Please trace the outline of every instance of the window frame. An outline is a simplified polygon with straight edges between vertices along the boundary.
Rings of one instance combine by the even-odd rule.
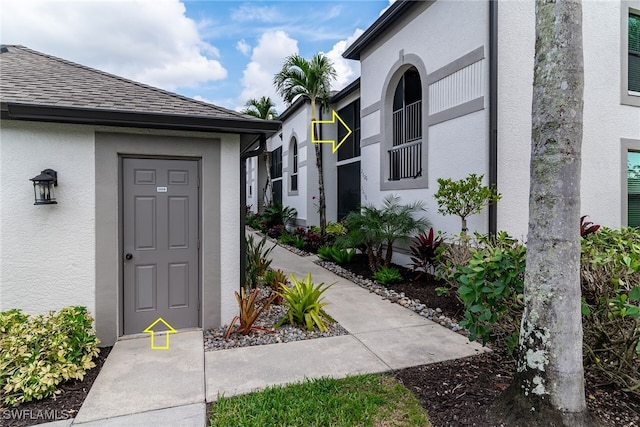
[[[640,152],[640,139],[631,139],[623,138],[621,141],[621,183],[621,218],[620,224],[624,227],[628,227],[628,170],[627,165],[629,152]]]
[[[635,15],[640,16],[640,1],[635,0],[633,1],[623,1],[621,9],[621,104],[640,107],[640,92],[630,91],[628,88],[629,80],[628,65],[630,52],[629,49],[629,15]]]
[[[403,161],[397,157],[398,164],[414,163],[416,156],[421,169],[414,176],[407,176],[394,178],[396,171],[392,169],[391,164],[392,160],[388,157],[389,163],[388,173],[386,177],[388,181],[399,182],[420,177],[423,171],[422,154],[423,131],[422,120],[424,116],[423,109],[424,100],[422,96],[422,79],[419,72],[416,67],[412,66],[404,70],[400,77],[393,92],[392,107],[391,111],[392,119],[392,127],[391,134],[393,139],[392,144],[392,150],[405,150],[409,149],[414,150],[410,147],[418,147],[418,153]],[[409,120],[408,113],[410,107],[418,103],[419,101],[418,119],[416,123],[418,136],[410,139],[408,137]],[[407,80],[410,72],[417,74],[420,93],[415,100],[408,101]],[[401,113],[400,118],[399,128],[400,135],[396,127],[396,113]],[[387,156],[391,156],[391,152],[387,151]],[[395,139],[399,136],[400,142]]]
[[[295,135],[291,137],[291,139],[289,144],[290,162],[289,170],[292,172],[289,175],[288,195],[293,196],[298,195],[299,187],[299,173],[298,175],[299,163],[298,161],[299,157],[299,149],[296,136]],[[295,182],[295,188],[293,187]]]
[[[401,48],[398,60],[389,68],[380,95],[380,107],[379,111],[380,123],[380,134],[375,137],[379,143],[379,191],[415,189],[429,189],[428,172],[428,109],[426,105],[423,106],[421,120],[423,130],[421,155],[422,175],[414,179],[407,179],[395,181],[389,180],[389,167],[388,152],[392,147],[392,126],[393,96],[398,83],[405,71],[412,67],[417,69],[421,80],[422,94],[421,98],[424,103],[428,102],[429,96],[428,73],[425,65],[421,57],[412,53],[406,54]],[[363,141],[368,140],[364,137]]]

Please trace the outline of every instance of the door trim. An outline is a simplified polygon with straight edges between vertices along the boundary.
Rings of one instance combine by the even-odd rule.
[[[202,157],[176,156],[148,155],[138,155],[118,154],[118,255],[117,255],[119,283],[118,288],[118,339],[140,336],[140,334],[131,334],[125,335],[124,330],[124,277],[125,273],[123,268],[124,244],[123,227],[124,229],[124,217],[123,213],[124,207],[123,201],[124,183],[124,171],[123,164],[125,159],[173,160],[197,161],[197,185],[198,205],[197,210],[198,218],[197,222],[198,230],[197,234],[198,238],[197,259],[198,257],[197,312],[197,328],[201,330],[203,323],[202,313],[203,289],[203,265],[202,248],[201,243],[203,238],[202,233],[202,162]],[[187,330],[194,330],[193,326],[188,328],[178,329],[178,331]]]

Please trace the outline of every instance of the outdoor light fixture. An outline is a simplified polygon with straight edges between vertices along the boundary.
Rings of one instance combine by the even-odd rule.
[[[46,169],[41,172],[41,174],[29,180],[33,182],[34,187],[35,201],[34,205],[57,204],[54,193],[54,186],[57,186],[57,171],[50,169]]]

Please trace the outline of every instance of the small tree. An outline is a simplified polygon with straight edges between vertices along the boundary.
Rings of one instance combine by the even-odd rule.
[[[461,226],[463,234],[467,232],[467,217],[473,214],[478,214],[484,206],[497,202],[501,197],[495,186],[486,186],[482,185],[483,175],[471,174],[466,178],[456,181],[449,179],[438,178],[439,188],[434,195],[439,207],[438,212],[445,215],[458,215],[461,219]]]
[[[397,241],[407,241],[414,232],[424,231],[429,225],[429,221],[424,217],[417,218],[413,216],[420,211],[424,211],[423,202],[416,202],[405,205],[400,205],[400,198],[392,194],[383,199],[383,206],[379,209],[372,205],[363,206],[360,212],[351,212],[345,219],[345,224],[349,232],[341,241],[348,246],[357,247],[364,247],[364,251],[368,257],[370,270],[374,273],[382,266],[389,267],[391,262],[393,251],[393,244]],[[386,251],[383,249],[386,244]]]

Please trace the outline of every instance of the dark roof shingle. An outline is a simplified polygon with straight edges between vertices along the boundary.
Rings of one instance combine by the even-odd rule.
[[[104,112],[132,113],[150,115],[195,117],[205,119],[246,122],[263,122],[266,129],[272,128],[275,123],[252,118],[238,112],[176,94],[117,76],[17,45],[3,45],[0,54],[0,100],[4,110],[7,104],[20,104],[55,108],[93,110]],[[249,127],[262,127],[256,123]]]

